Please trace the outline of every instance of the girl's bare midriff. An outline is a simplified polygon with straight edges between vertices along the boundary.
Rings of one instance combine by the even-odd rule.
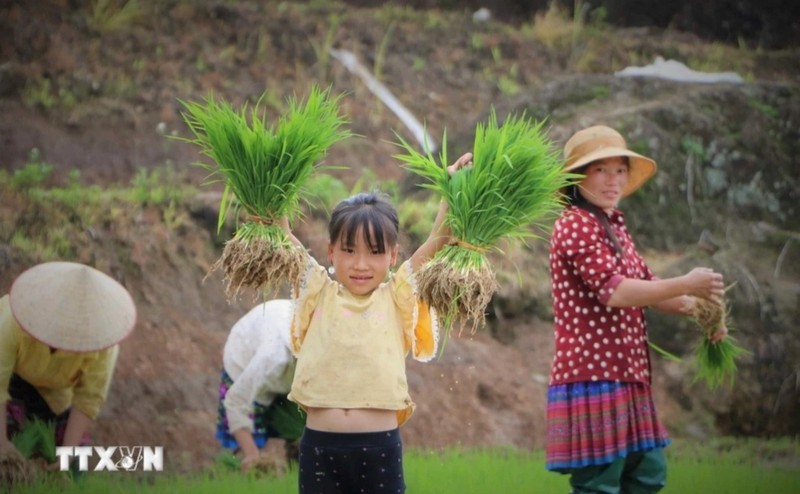
[[[398,427],[397,412],[393,410],[377,409],[307,408],[306,426],[310,429],[326,432],[376,432],[392,430]]]

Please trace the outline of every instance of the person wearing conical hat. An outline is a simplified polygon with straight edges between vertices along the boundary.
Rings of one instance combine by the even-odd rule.
[[[119,351],[119,343],[133,331],[136,319],[136,309],[131,295],[120,283],[98,270],[85,265],[69,262],[47,262],[30,268],[15,279],[8,294],[0,298],[0,429],[0,453],[15,450],[9,438],[24,427],[27,421],[36,418],[55,424],[56,430],[56,444],[66,446],[88,445],[88,431],[105,402]]]
[[[571,493],[654,493],[662,489],[666,481],[666,465],[662,449],[669,444],[669,438],[656,413],[651,388],[651,369],[644,314],[645,306],[688,317],[699,297],[721,303],[724,292],[723,275],[701,266],[682,276],[661,280],[652,272],[638,252],[618,207],[620,200],[636,191],[656,172],[656,163],[651,159],[629,150],[622,135],[612,128],[600,125],[578,131],[564,144],[565,172],[583,176],[564,191],[567,205],[553,227],[550,248],[550,269],[553,299],[555,352],[548,387],[546,469],[570,475]],[[710,339],[717,342],[726,336],[728,330],[722,326]]]

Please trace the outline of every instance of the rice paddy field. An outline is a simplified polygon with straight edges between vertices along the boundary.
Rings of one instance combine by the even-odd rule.
[[[766,441],[752,440],[716,439],[702,443],[677,441],[667,449],[669,468],[667,487],[661,492],[668,494],[706,493],[721,494],[800,494],[800,441],[787,439]],[[568,493],[568,478],[544,470],[544,455],[542,451],[528,452],[509,450],[454,450],[438,452],[408,450],[405,459],[407,493],[466,494],[503,493]],[[13,491],[20,494],[38,494],[52,492],[91,494],[152,493],[196,494],[226,492],[249,493],[297,493],[297,474],[295,469],[280,478],[241,473],[221,464],[217,469],[196,474],[104,472],[86,472],[77,480],[68,480],[62,474]]]

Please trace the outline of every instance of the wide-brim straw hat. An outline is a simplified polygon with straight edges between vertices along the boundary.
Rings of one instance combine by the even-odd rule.
[[[599,125],[584,129],[575,133],[567,142],[564,147],[565,171],[573,171],[601,159],[613,157],[629,157],[629,177],[628,182],[622,194],[623,197],[632,193],[638,189],[653,176],[657,168],[655,161],[632,151],[627,148],[626,141],[620,133],[610,127]]]
[[[97,269],[81,264],[69,262],[47,262],[33,267],[22,273],[14,282],[9,293],[9,303],[14,317],[21,328],[37,340],[53,348],[76,352],[88,352],[101,350],[117,344],[130,334],[136,322],[136,309],[131,295],[120,283]]]

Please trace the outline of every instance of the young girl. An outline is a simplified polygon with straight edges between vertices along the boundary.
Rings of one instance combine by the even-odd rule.
[[[414,272],[449,241],[449,230],[444,223],[447,203],[442,202],[429,239],[387,280],[390,269],[397,261],[398,216],[395,209],[380,194],[357,194],[341,202],[333,211],[329,226],[328,260],[333,281],[311,256],[296,301],[292,330],[292,343],[298,362],[289,398],[307,411],[306,428],[300,442],[299,479],[300,493],[401,493],[405,491],[402,462],[402,447],[399,428],[412,414],[414,405],[408,393],[404,358],[410,349],[417,360],[428,360],[436,354],[436,330],[429,322],[429,311],[418,302],[415,293]],[[451,174],[469,163],[472,155],[468,152],[447,169]],[[292,241],[302,245],[291,233],[285,217],[281,223]]]
[[[666,480],[666,467],[662,450],[670,441],[656,414],[652,396],[649,354],[643,307],[650,307],[676,314],[689,315],[697,296],[720,303],[724,292],[722,275],[702,266],[676,278],[659,279],[651,272],[638,252],[625,226],[623,215],[617,208],[619,200],[641,187],[656,171],[655,161],[628,150],[622,136],[609,127],[598,126],[578,131],[565,145],[566,171],[583,174],[584,178],[566,191],[568,206],[556,222],[551,238],[550,261],[555,329],[555,352],[548,393],[547,446],[547,469],[569,474],[573,493],[648,493],[660,491]],[[711,338],[716,341],[725,337],[728,329],[722,328]]]

